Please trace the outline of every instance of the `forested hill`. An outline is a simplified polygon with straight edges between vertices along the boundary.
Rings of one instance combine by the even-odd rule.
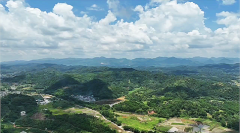
[[[61,96],[69,96],[73,94],[92,95],[98,99],[107,99],[116,98],[128,94],[128,92],[140,87],[150,91],[154,94],[164,95],[170,92],[174,94],[180,92],[185,96],[179,94],[179,97],[185,98],[210,97],[214,97],[234,100],[238,99],[238,88],[231,80],[238,80],[238,77],[221,70],[221,74],[218,69],[213,68],[209,69],[202,68],[190,75],[178,74],[176,76],[176,72],[181,71],[175,68],[166,70],[168,68],[157,68],[162,70],[160,71],[151,71],[139,70],[131,68],[119,68],[97,67],[69,66],[49,64],[28,64],[30,65],[12,66],[2,69],[2,83],[14,83],[16,82],[20,84],[34,84],[34,89],[44,89],[45,92]],[[13,70],[17,73],[9,76],[6,73]],[[25,70],[25,73],[20,71]],[[16,71],[19,70],[19,73]]]
[[[46,59],[42,59],[27,61],[17,61],[1,62],[1,64],[9,64],[13,65],[20,64],[39,63],[37,64],[45,63],[49,63],[65,65],[70,65],[74,66],[78,65],[87,66],[99,66],[120,67],[129,67],[148,66],[167,67],[171,66],[171,67],[175,66],[179,66],[183,65],[188,66],[197,66],[209,64],[216,64],[225,63],[230,64],[239,63],[239,58],[227,58],[223,57],[215,58],[205,58],[201,57],[185,58],[165,57],[149,58],[140,58],[132,59],[132,60],[124,58],[119,59],[113,58],[98,57],[94,58],[75,58],[55,59],[51,58]]]

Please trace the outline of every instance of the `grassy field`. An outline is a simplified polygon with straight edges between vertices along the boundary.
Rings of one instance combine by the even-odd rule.
[[[48,109],[54,114],[52,115],[59,115],[68,114],[68,113],[61,109],[54,108],[50,108],[52,109]]]
[[[133,90],[128,92],[128,94],[130,94],[134,92],[139,90],[140,89],[142,88],[136,88],[134,89]]]
[[[127,125],[131,127],[136,128],[140,130],[152,130],[154,126],[155,127],[159,122],[159,121],[163,121],[167,120],[165,118],[161,118],[153,117],[146,115],[141,115],[129,114],[125,114],[121,113],[119,117],[117,119],[123,123],[123,125]]]
[[[166,132],[173,127],[169,126],[158,126],[157,129],[158,132]]]
[[[40,105],[39,109],[48,109],[54,114],[52,115],[56,115],[69,114],[67,115],[76,114],[80,114],[84,113],[88,115],[94,116],[104,121],[106,124],[107,125],[111,128],[116,130],[119,131],[123,132],[122,128],[121,130],[117,125],[115,125],[109,121],[104,118],[100,113],[94,110],[88,109],[90,108],[86,108],[82,107],[84,108],[72,107],[63,109],[59,108],[53,108],[52,103],[50,103],[46,105]]]
[[[70,108],[63,111],[70,113],[71,115],[72,113],[77,114],[82,114],[83,113],[81,109],[76,108],[72,107],[74,108]]]
[[[207,125],[210,126],[210,131],[214,129],[214,128],[221,127],[222,127],[221,124],[221,123],[214,121],[212,121],[208,119],[203,119],[203,121],[202,122]]]
[[[81,109],[75,108],[69,108],[65,109],[57,108],[53,108],[51,103],[44,105],[40,105],[40,107],[38,108],[42,109],[46,109],[50,110],[53,114],[53,115],[57,115],[70,114],[82,114],[83,113]]]
[[[35,90],[31,87],[24,87],[26,88],[22,88],[22,90]]]
[[[21,131],[25,131],[31,133],[37,132],[38,133],[49,133],[40,129],[25,127],[18,127],[14,128],[13,126],[14,125],[10,123],[6,123],[2,124],[1,122],[2,129],[3,128],[7,131],[5,132],[14,133],[20,133]],[[17,124],[16,126],[18,126]]]

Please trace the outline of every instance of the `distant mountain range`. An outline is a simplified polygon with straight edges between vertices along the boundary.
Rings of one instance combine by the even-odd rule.
[[[34,63],[41,63],[39,64],[46,63],[57,64],[66,65],[77,66],[75,65],[88,66],[98,66],[119,67],[132,67],[147,66],[165,67],[184,66],[200,66],[210,64],[221,64],[219,63],[232,64],[238,63],[240,62],[239,58],[227,58],[223,57],[215,58],[214,57],[210,58],[199,57],[187,58],[166,57],[148,58],[140,58],[132,59],[132,60],[124,58],[120,59],[112,58],[98,57],[94,57],[96,58],[72,58],[56,59],[52,58],[42,59],[27,61],[15,61],[1,62],[1,64],[10,65],[16,65]]]

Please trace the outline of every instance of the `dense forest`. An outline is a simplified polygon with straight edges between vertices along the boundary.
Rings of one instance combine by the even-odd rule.
[[[7,96],[1,99],[1,117],[4,122],[9,122],[7,121],[13,122],[17,119],[20,118],[20,113],[21,111],[25,111],[26,113],[31,114],[35,113],[37,109],[37,103],[36,103],[34,98],[26,95],[10,94],[12,95],[7,95]]]

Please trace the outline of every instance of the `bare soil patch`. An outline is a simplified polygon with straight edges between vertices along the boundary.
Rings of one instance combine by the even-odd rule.
[[[42,113],[36,113],[30,118],[37,120],[45,120],[46,119],[44,114]]]
[[[101,105],[106,104],[113,104],[117,102],[125,101],[125,96],[121,97],[120,97],[116,99],[110,99],[95,101],[94,103]]]
[[[192,120],[182,119],[180,120],[184,123],[193,124],[197,123],[196,122]]]

